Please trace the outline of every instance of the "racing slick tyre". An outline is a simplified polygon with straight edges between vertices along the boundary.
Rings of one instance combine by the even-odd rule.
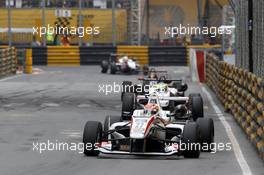
[[[135,93],[124,93],[123,97],[122,106],[122,120],[130,120],[134,110],[135,109],[136,99]]]
[[[190,96],[189,97],[197,96],[201,96],[201,94],[199,93],[192,93],[188,95]]]
[[[189,95],[189,99],[190,103],[189,101],[190,104],[192,99],[194,97],[201,97],[201,94],[199,93],[192,93],[190,94]]]
[[[189,103],[191,112],[191,116],[195,122],[198,118],[202,118],[204,117],[203,102],[202,96],[199,94],[190,94],[189,97]]]
[[[200,131],[201,137],[202,151],[205,152],[212,152],[210,151],[214,148],[211,147],[213,142],[214,142],[214,124],[212,119],[210,118],[198,118],[196,122],[198,124]]]
[[[132,82],[130,81],[123,81],[122,84],[122,88],[121,99],[122,102],[123,98],[124,93],[131,92],[129,93],[133,92]]]
[[[186,158],[199,158],[200,154],[200,139],[199,128],[197,124],[193,122],[190,122],[185,125],[183,133],[183,142],[185,146],[183,152],[183,156]],[[182,147],[184,145],[181,145],[181,149]]]
[[[143,69],[143,75],[147,76],[149,72],[149,68],[148,65],[144,65],[142,71]]]
[[[97,146],[96,145],[100,143],[102,139],[102,124],[100,122],[94,121],[88,121],[85,126],[84,129],[83,136],[84,150],[84,154],[87,156],[97,156],[99,154],[99,150],[97,150]],[[88,145],[87,147],[88,144],[92,146],[91,147],[90,149],[87,149]]]
[[[116,62],[112,62],[110,65],[110,72],[111,74],[115,74],[117,71],[117,67],[115,63]]]
[[[102,68],[101,72],[103,73],[107,73],[108,67],[108,61],[104,60],[101,62],[101,68]]]

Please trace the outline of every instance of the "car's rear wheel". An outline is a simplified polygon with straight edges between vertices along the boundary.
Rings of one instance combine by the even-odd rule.
[[[190,94],[189,97],[189,104],[191,112],[191,116],[195,122],[198,118],[202,118],[204,117],[203,102],[202,96],[199,94]]]
[[[101,68],[102,68],[101,72],[103,73],[107,73],[108,67],[108,61],[104,60],[101,62]]]
[[[110,65],[110,72],[111,74],[115,74],[117,71],[117,67],[115,63],[116,62],[112,62]]]
[[[135,93],[124,93],[123,97],[122,106],[122,120],[130,120],[134,110],[135,109],[136,99]]]
[[[212,119],[210,118],[198,118],[196,122],[198,125],[200,130],[201,136],[202,151],[206,152],[210,152],[213,149],[212,144],[214,141],[214,124]]]
[[[143,68],[143,75],[147,76],[149,72],[149,68],[148,65],[144,65]]]
[[[199,158],[200,152],[200,142],[199,129],[197,124],[193,122],[189,123],[187,123],[184,128],[183,135],[183,140],[180,147],[182,149],[184,157],[187,158]]]
[[[85,126],[84,129],[83,136],[84,150],[84,154],[87,156],[96,156],[100,153],[99,152],[97,145],[101,142],[102,138],[102,125],[100,122],[94,121],[88,121]]]

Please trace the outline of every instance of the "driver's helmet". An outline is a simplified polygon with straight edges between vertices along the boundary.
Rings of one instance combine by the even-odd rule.
[[[168,85],[164,83],[158,83],[160,84],[156,84],[155,87],[157,92],[166,93],[168,90]]]
[[[149,78],[152,79],[157,79],[157,74],[155,70],[155,69],[152,68],[149,72]]]
[[[144,108],[144,114],[147,115],[154,115],[158,113],[159,111],[159,105],[155,103],[149,103],[145,105]]]
[[[126,56],[122,56],[121,58],[120,56],[119,62],[121,63],[125,63],[125,65],[128,61],[128,57]]]
[[[123,59],[124,62],[127,63],[129,59],[128,60],[128,56],[124,56]]]

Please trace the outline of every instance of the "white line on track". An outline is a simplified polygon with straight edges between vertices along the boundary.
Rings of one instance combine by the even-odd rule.
[[[72,138],[81,138],[82,136],[82,134],[80,130],[62,130],[64,131],[60,132],[62,134]]]
[[[13,76],[8,77],[1,79],[0,78],[0,82],[1,82],[13,79],[18,77],[22,75],[15,75]]]
[[[219,108],[215,103],[211,95],[206,89],[206,88],[202,86],[202,89],[203,91],[207,96],[211,104],[224,127],[226,131],[227,135],[231,142],[232,143],[234,152],[239,165],[243,173],[243,175],[252,175],[252,172],[242,152],[238,142],[230,126],[226,120],[223,114]]]

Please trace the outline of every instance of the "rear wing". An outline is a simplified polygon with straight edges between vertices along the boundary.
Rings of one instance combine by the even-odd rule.
[[[143,78],[138,78],[138,80],[148,82],[163,82],[167,84],[169,84],[173,82],[181,83],[184,81],[181,79],[157,79]]]
[[[189,97],[160,97],[156,96],[144,95],[138,95],[137,98],[138,100],[142,100],[151,98],[151,99],[166,100],[174,101],[178,102],[187,101],[189,100]]]

